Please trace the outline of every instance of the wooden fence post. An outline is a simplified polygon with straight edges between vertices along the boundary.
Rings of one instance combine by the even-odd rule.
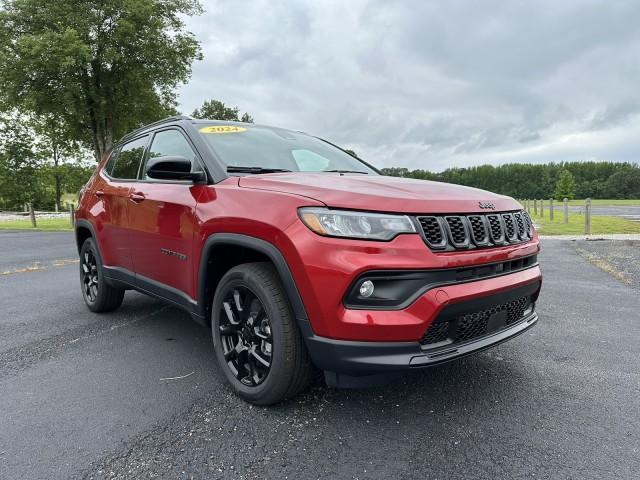
[[[550,221],[553,221],[554,219],[554,211],[553,198],[550,198],[549,201],[549,205]]]
[[[538,214],[537,199],[534,199],[534,215],[537,216]]]
[[[33,204],[30,201],[29,206],[29,211],[32,227],[35,228],[37,227],[36,220]]]
[[[75,225],[75,216],[74,205],[70,203],[69,205],[69,209],[71,226],[74,227]]]
[[[544,201],[542,198],[540,201],[540,215],[544,220]]]
[[[590,236],[591,232],[591,200],[592,199],[588,198],[585,201],[585,234]]]
[[[564,219],[564,223],[567,224],[568,224],[568,217],[569,213],[568,206],[568,198],[565,197],[563,200]]]

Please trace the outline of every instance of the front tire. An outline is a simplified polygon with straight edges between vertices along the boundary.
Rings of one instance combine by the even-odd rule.
[[[283,287],[273,266],[269,263],[250,263],[234,267],[225,274],[217,287],[212,306],[212,334],[217,361],[226,378],[237,394],[247,401],[257,405],[271,405],[293,396],[305,389],[311,381],[312,366]]]
[[[107,283],[104,277],[102,261],[97,247],[93,238],[87,238],[83,244],[80,251],[80,279],[83,297],[87,306],[91,311],[96,313],[109,312],[115,310],[121,305],[124,295],[124,290],[112,286]]]

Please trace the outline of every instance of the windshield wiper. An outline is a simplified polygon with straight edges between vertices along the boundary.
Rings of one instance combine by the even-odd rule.
[[[364,174],[368,174],[368,172],[351,170],[344,170],[335,169],[331,170],[323,170],[323,172],[342,173],[353,173]]]
[[[270,168],[250,166],[227,166],[227,173],[248,173],[255,174],[268,173],[291,172],[291,170],[278,168]]]

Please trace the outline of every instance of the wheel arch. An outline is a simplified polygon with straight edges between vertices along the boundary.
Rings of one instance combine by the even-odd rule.
[[[308,323],[308,319],[303,302],[285,258],[278,248],[271,243],[261,239],[242,234],[228,233],[217,233],[208,237],[203,246],[198,275],[198,302],[200,311],[206,321],[210,321],[210,310],[216,286],[226,271],[234,266],[253,261],[270,261],[274,266],[282,283],[294,314],[298,322]],[[239,253],[243,254],[243,258],[238,259],[234,255]]]
[[[87,238],[93,238],[96,243],[98,241],[93,226],[89,221],[82,219],[78,219],[75,223],[75,236],[78,253],[80,253],[83,244]]]

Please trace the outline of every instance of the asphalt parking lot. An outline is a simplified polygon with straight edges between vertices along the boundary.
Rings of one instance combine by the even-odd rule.
[[[487,352],[411,375],[390,386],[366,390],[331,390],[318,383],[310,391],[286,403],[270,408],[252,407],[231,394],[215,366],[208,330],[192,322],[184,312],[130,291],[121,309],[110,315],[89,314],[79,291],[75,250],[71,233],[0,233],[0,478],[288,478],[292,479],[535,478],[638,478],[640,463],[640,283],[623,281],[595,266],[576,250],[576,242],[545,240],[540,258],[545,278],[539,305],[540,323],[528,333]],[[626,255],[640,263],[640,246],[634,244]]]

